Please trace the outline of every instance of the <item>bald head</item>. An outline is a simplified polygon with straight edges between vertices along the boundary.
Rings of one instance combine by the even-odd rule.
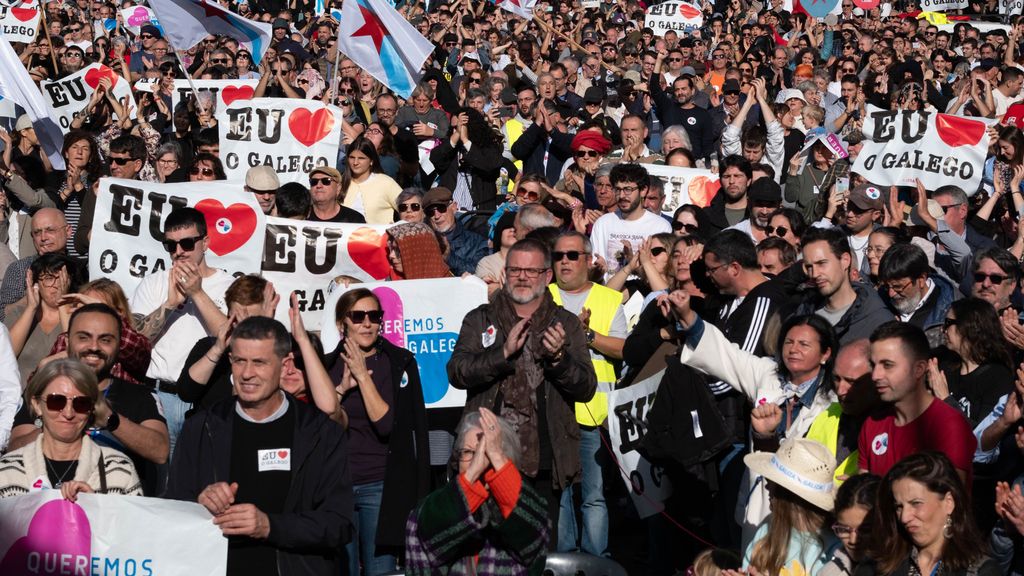
[[[849,343],[841,347],[835,361],[833,372],[835,389],[844,413],[855,415],[860,415],[872,407],[877,399],[877,395],[871,377],[870,350],[870,342],[866,339],[860,339]]]
[[[67,240],[71,233],[70,227],[67,223],[63,212],[55,208],[42,208],[33,215],[31,222],[31,234],[37,253],[42,254],[65,251],[67,244]]]

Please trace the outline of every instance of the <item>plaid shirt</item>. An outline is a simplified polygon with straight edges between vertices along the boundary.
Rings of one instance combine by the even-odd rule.
[[[449,575],[514,576],[540,573],[544,565],[544,555],[548,539],[547,503],[526,483],[522,484],[518,501],[508,518],[504,518],[493,496],[488,498],[474,513],[470,513],[467,498],[456,480],[428,495],[410,515],[406,528],[406,575]]]
[[[148,338],[137,331],[124,319],[122,319],[122,331],[120,345],[118,353],[118,360],[111,369],[111,376],[122,379],[134,384],[140,384],[145,376],[150,362],[152,346]],[[68,346],[68,336],[66,332],[59,335],[50,352],[51,355],[66,350]]]

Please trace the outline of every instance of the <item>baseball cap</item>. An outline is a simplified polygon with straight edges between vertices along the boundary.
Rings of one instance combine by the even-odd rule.
[[[14,127],[15,131],[26,130],[24,129],[32,128],[32,122],[27,114],[23,114],[19,116]]]
[[[436,187],[431,189],[423,196],[422,201],[423,206],[426,207],[438,204],[446,204],[453,199],[453,194],[451,190],[443,187]]]
[[[882,210],[884,206],[881,189],[871,184],[863,184],[851,189],[848,201],[861,210]]]
[[[753,203],[761,202],[766,203],[782,203],[782,194],[781,187],[771,178],[763,177],[757,179],[749,185],[747,193],[749,200]]]
[[[311,177],[318,173],[326,175],[330,177],[336,181],[340,182],[341,178],[341,174],[337,169],[327,166],[319,166],[310,171],[308,175]]]
[[[273,22],[272,29],[276,29],[280,28],[289,29],[290,27],[288,21],[282,18],[276,18]]]
[[[249,168],[245,177],[245,186],[251,190],[265,192],[276,191],[280,186],[280,181],[278,176],[274,169],[269,166],[262,165]]]

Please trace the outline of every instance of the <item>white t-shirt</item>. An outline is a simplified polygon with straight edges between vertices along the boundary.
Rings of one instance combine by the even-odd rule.
[[[592,229],[591,238],[595,255],[603,257],[606,262],[606,279],[611,277],[617,271],[620,266],[616,258],[616,253],[621,252],[625,241],[629,242],[634,253],[638,250],[643,241],[655,234],[664,232],[671,233],[671,224],[659,215],[643,210],[643,214],[639,219],[631,221],[624,220],[618,212],[603,215],[596,221]]]
[[[166,380],[174,382],[178,380],[192,346],[201,338],[214,334],[217,327],[206,327],[194,302],[189,298],[176,310],[170,313],[166,321],[165,329],[153,343],[151,361],[146,375],[151,378]],[[131,308],[134,313],[148,315],[159,307],[167,300],[169,271],[165,270],[147,276],[138,286],[131,300]],[[225,292],[234,280],[233,276],[221,270],[217,270],[213,275],[202,279],[202,288],[222,312],[226,312]]]

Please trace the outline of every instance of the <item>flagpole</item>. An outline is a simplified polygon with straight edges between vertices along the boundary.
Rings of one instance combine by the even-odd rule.
[[[47,40],[50,45],[50,54],[52,63],[54,67],[54,75],[60,75],[60,70],[57,64],[55,53],[56,52],[51,39],[46,15],[45,4],[40,3],[39,7],[42,26]]]
[[[169,48],[176,54],[178,63],[179,66],[185,75],[192,93],[199,108],[201,114],[205,114],[206,110],[200,99],[192,78],[187,68],[183,63],[182,56],[182,52],[178,51],[172,44],[169,38],[164,38],[165,42],[167,42]]]

